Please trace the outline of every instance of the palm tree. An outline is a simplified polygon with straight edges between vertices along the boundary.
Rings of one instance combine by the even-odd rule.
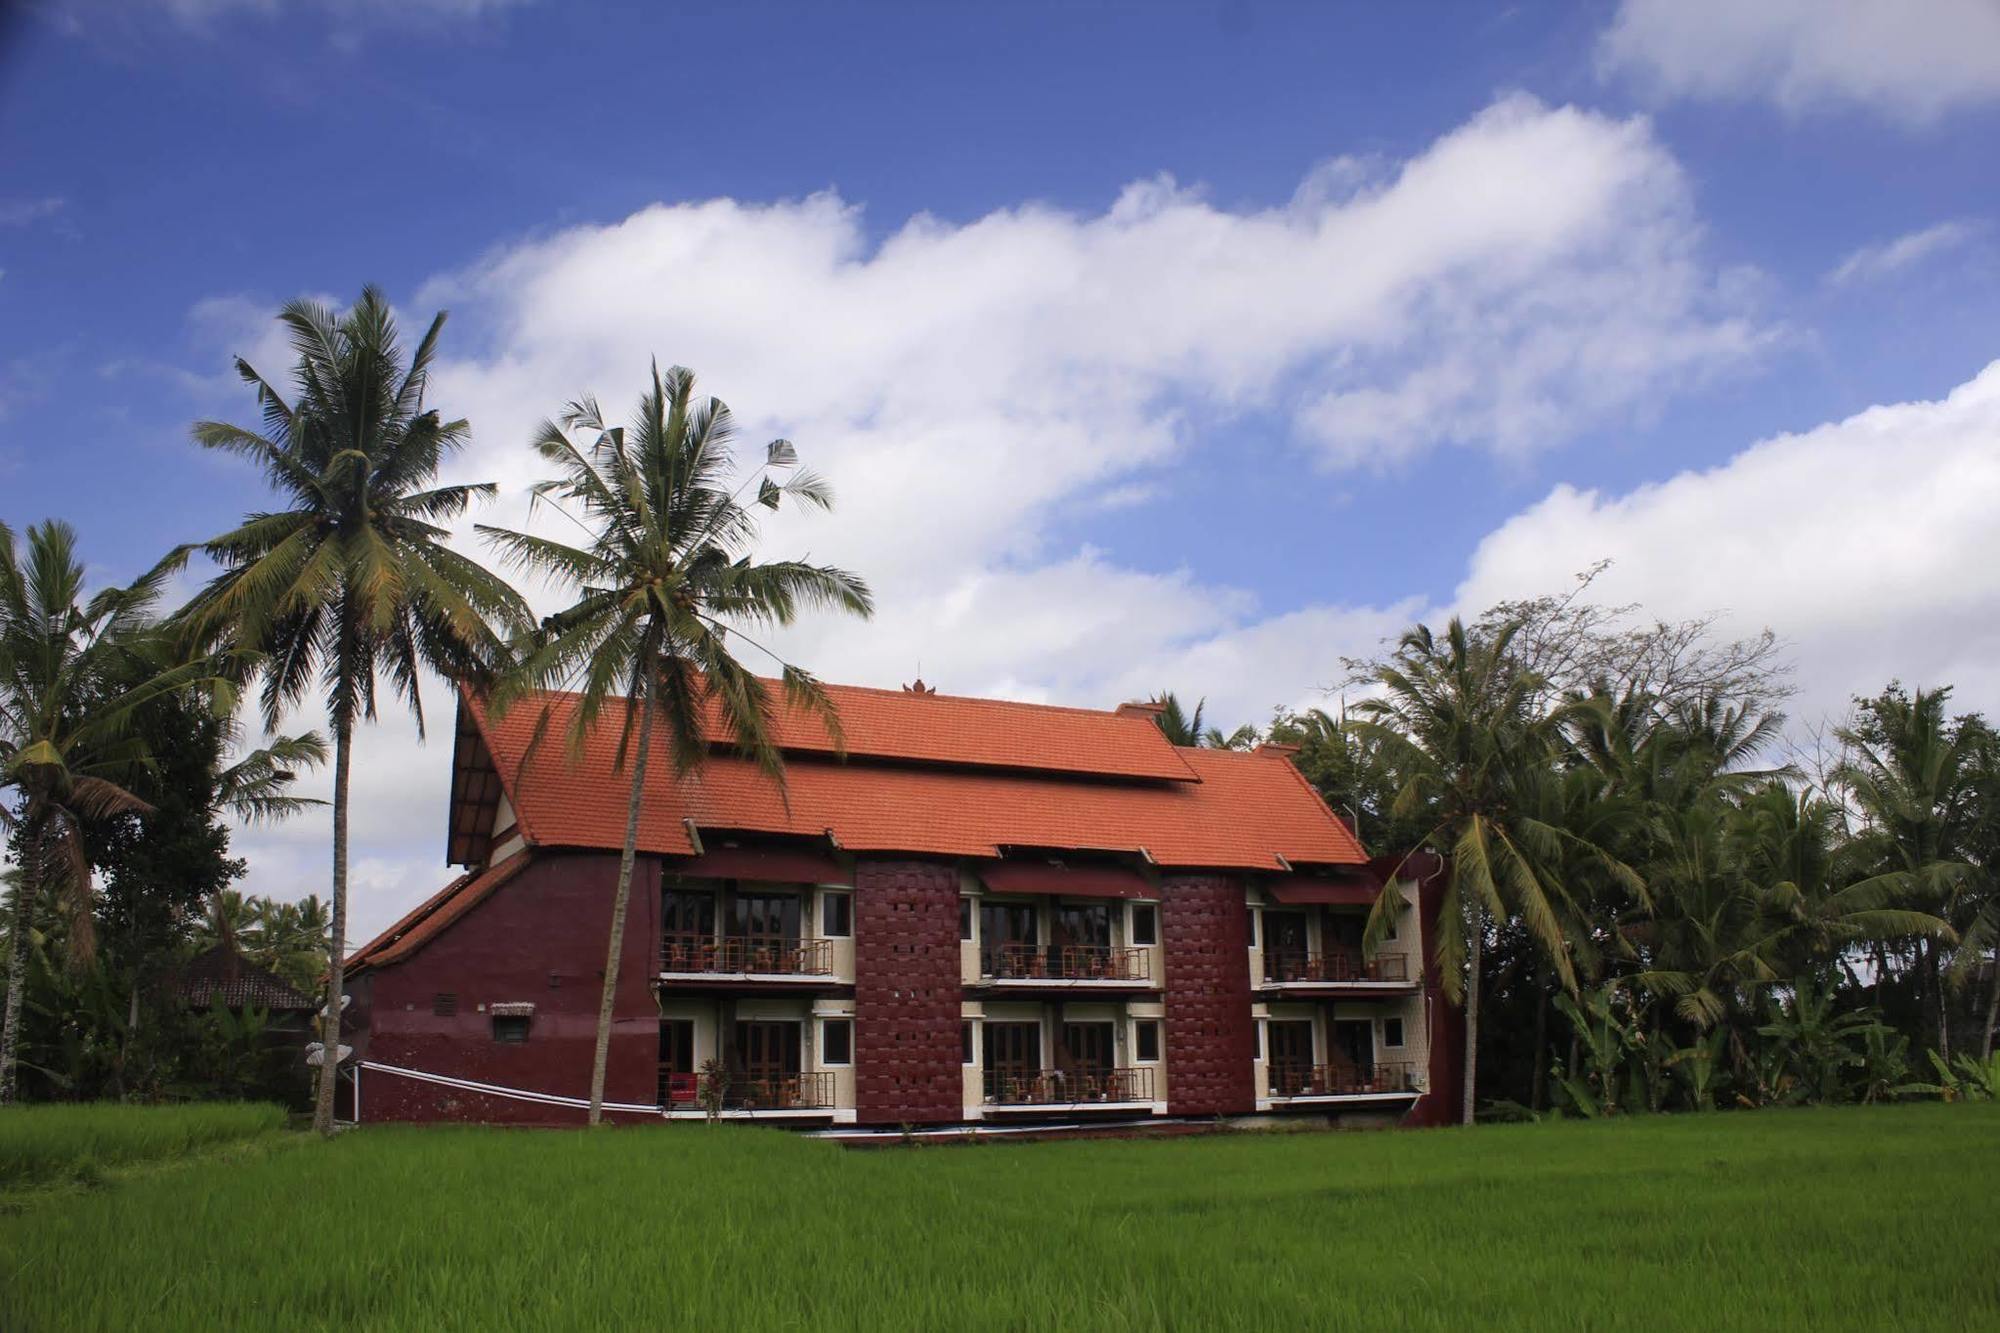
[[[1977,737],[1947,720],[1945,706],[1950,689],[1918,690],[1906,698],[1894,690],[1873,704],[1874,729],[1842,728],[1837,734],[1854,756],[1836,770],[1835,780],[1844,787],[1864,817],[1865,826],[1854,840],[1855,853],[1899,899],[1931,906],[1948,922],[1980,875],[1966,855],[1976,813],[1973,784]],[[1925,947],[1924,961],[1935,1010],[1937,1047],[1949,1057],[1949,1028],[1938,948]],[[1972,955],[1991,940],[1976,917]]]
[[[1637,893],[1643,889],[1631,870],[1584,837],[1531,813],[1545,797],[1533,788],[1539,774],[1549,771],[1564,710],[1539,711],[1535,704],[1543,683],[1508,654],[1517,626],[1510,624],[1477,639],[1454,617],[1441,641],[1422,625],[1404,634],[1395,653],[1376,675],[1385,695],[1358,704],[1356,730],[1382,747],[1403,778],[1394,806],[1397,815],[1423,814],[1431,829],[1420,842],[1450,857],[1452,870],[1439,912],[1440,930],[1433,950],[1447,998],[1464,1003],[1466,1027],[1463,1121],[1472,1122],[1475,1107],[1480,971],[1487,920],[1519,916],[1566,992],[1578,988],[1563,921],[1573,911],[1562,873],[1563,860],[1583,856]],[[1399,907],[1386,892],[1378,897],[1364,936],[1371,950],[1385,937]]]
[[[13,532],[0,523],[0,832],[18,832],[21,864],[12,920],[4,1023],[0,1025],[0,1104],[13,1100],[17,1046],[33,906],[51,889],[62,895],[71,965],[83,967],[93,955],[92,872],[84,841],[85,827],[93,821],[150,808],[123,785],[147,760],[145,745],[133,725],[134,712],[170,691],[214,685],[212,660],[158,670],[150,665],[157,638],[151,616],[167,574],[164,565],[133,583],[84,598],[84,573],[73,528],[53,520],[28,529],[24,559]]]
[[[730,740],[782,784],[782,758],[770,738],[772,699],[765,683],[733,657],[728,637],[733,635],[777,661],[786,702],[819,716],[837,745],[840,728],[833,703],[813,677],[746,636],[743,627],[789,625],[801,605],[835,607],[864,617],[872,613],[871,593],[858,577],[840,569],[797,561],[751,562],[757,519],[741,498],[750,481],[731,488],[733,421],[723,402],[695,397],[693,372],[677,366],[661,374],[656,364],[630,429],[608,426],[594,399],[571,403],[560,422],[544,422],[532,446],[559,474],[533,488],[536,501],[554,506],[593,534],[585,547],[483,525],[480,530],[513,566],[576,586],[581,598],[544,622],[537,644],[493,700],[498,710],[525,691],[575,681],[581,689],[569,736],[578,751],[612,697],[622,701],[615,767],[623,769],[632,748],[628,816],[610,926],[590,1093],[589,1123],[600,1122],[611,1028],[644,785],[656,721],[663,724],[675,773],[684,777],[703,764],[710,740],[704,705],[714,707]],[[796,466],[797,453],[788,440],[768,444],[764,467],[752,474],[758,503],[775,510],[784,496],[826,510],[832,492],[815,475],[800,470],[781,483],[770,474]]]
[[[492,624],[523,633],[529,623],[524,602],[503,580],[446,545],[446,527],[493,485],[434,485],[441,464],[465,444],[469,427],[423,405],[429,371],[446,315],[437,314],[406,363],[386,298],[370,286],[353,308],[339,315],[314,302],[293,301],[279,313],[297,356],[290,399],[245,361],[235,363],[263,412],[262,432],[212,420],[194,426],[197,444],[245,456],[257,464],[287,507],[249,515],[240,526],[195,547],[224,567],[182,613],[191,632],[203,642],[228,641],[261,652],[262,714],[269,730],[318,683],[332,727],[334,760],[331,944],[324,1021],[326,1049],[337,1050],[347,906],[350,768],[354,727],[377,716],[378,674],[410,708],[423,735],[420,680],[427,669],[455,680],[486,680],[504,648]],[[314,1126],[331,1135],[337,1060],[322,1063]]]
[[[1244,750],[1255,746],[1260,738],[1256,728],[1244,723],[1228,734],[1216,727],[1204,725],[1205,698],[1198,702],[1191,715],[1187,713],[1174,692],[1162,691],[1150,701],[1160,707],[1153,717],[1173,745],[1219,749]]]

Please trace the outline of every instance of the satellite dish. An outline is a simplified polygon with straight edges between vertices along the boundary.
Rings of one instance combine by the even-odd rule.
[[[340,1011],[345,1012],[351,1003],[353,998],[350,994],[342,993]],[[317,1015],[322,1018],[326,1016],[327,1008],[324,1002],[317,1011]]]
[[[314,1042],[307,1045],[305,1060],[309,1067],[322,1067],[324,1058],[324,1043]],[[342,1043],[338,1048],[337,1063],[347,1060],[353,1054],[353,1047]]]

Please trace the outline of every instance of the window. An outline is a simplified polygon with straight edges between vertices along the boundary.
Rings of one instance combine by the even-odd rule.
[[[527,1042],[531,1021],[530,1017],[515,1015],[495,1015],[491,1018],[493,1041],[505,1044],[521,1044]]]
[[[1158,940],[1157,908],[1150,904],[1136,904],[1132,907],[1131,928],[1131,944],[1136,945],[1155,945]]]
[[[974,903],[971,897],[962,896],[960,901],[959,924],[959,938],[963,943],[973,940]]]
[[[1400,913],[1390,915],[1388,926],[1384,936],[1385,941],[1393,942],[1397,940]]]
[[[1156,1020],[1142,1020],[1136,1023],[1135,1032],[1136,1061],[1141,1062],[1157,1062],[1160,1058],[1160,1023]]]
[[[1253,1020],[1253,1060],[1264,1060],[1264,1020]]]
[[[457,1013],[457,993],[435,993],[433,997],[433,1015],[438,1016],[451,1017]]]
[[[846,938],[852,936],[852,908],[851,895],[844,893],[829,893],[822,896],[822,935],[831,938]]]
[[[732,934],[741,938],[794,945],[800,939],[801,897],[794,893],[738,893],[733,902]]]
[[[1037,953],[1038,933],[1036,908],[1033,904],[985,900],[978,907],[982,975],[1014,976],[1028,975]]]
[[[1257,914],[1255,908],[1247,909],[1246,943],[1252,947],[1256,947],[1258,943]]]
[[[961,1027],[961,1052],[962,1064],[968,1066],[975,1064],[976,1060],[974,1030],[974,1024],[970,1021],[963,1021]]]
[[[829,1066],[844,1066],[852,1063],[852,1020],[845,1018],[829,1018],[822,1021],[821,1036],[821,1064]]]
[[[1383,1044],[1385,1048],[1402,1048],[1404,1044],[1404,1020],[1400,1016],[1382,1019]]]
[[[662,890],[662,930],[669,935],[682,935],[704,939],[712,938],[714,933],[716,899],[712,892],[667,887]]]

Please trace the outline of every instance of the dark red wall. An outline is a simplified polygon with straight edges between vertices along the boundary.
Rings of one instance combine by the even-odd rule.
[[[960,1040],[962,981],[958,928],[959,880],[955,867],[923,862],[862,861],[856,865],[854,902],[856,1119],[861,1124],[938,1123],[963,1119],[963,1089]]]
[[[1245,1114],[1255,1110],[1254,1041],[1246,935],[1246,895],[1240,883],[1225,876],[1162,877],[1162,941],[1165,970],[1165,1037],[1170,1115]]]
[[[619,858],[613,853],[539,853],[533,863],[404,962],[362,973],[348,1017],[358,1027],[357,1058],[506,1087],[580,1098],[588,1096],[602,976]],[[649,985],[657,967],[659,862],[642,856],[635,868],[621,963],[605,1100],[651,1106],[656,1100],[658,1021]],[[584,1111],[504,1099],[420,1082],[377,1071],[362,1072],[361,1113],[365,1120],[451,1120],[522,1124],[574,1124],[584,1120]],[[528,1041],[520,1045],[495,1042],[484,1004],[524,1001],[536,1004]],[[458,1012],[449,1018],[432,1012],[437,993],[455,993]]]

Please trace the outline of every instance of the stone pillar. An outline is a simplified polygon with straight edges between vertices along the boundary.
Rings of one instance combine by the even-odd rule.
[[[1255,1111],[1254,1040],[1246,932],[1246,896],[1240,881],[1222,875],[1163,876],[1162,939],[1165,973],[1165,1054],[1168,1073],[1169,1113],[1176,1116],[1243,1115]]]
[[[964,1090],[960,1054],[963,985],[958,932],[959,876],[953,865],[911,861],[863,861],[856,865],[854,902],[855,968],[855,1078],[857,1121],[862,1124],[941,1123],[962,1120]]]

